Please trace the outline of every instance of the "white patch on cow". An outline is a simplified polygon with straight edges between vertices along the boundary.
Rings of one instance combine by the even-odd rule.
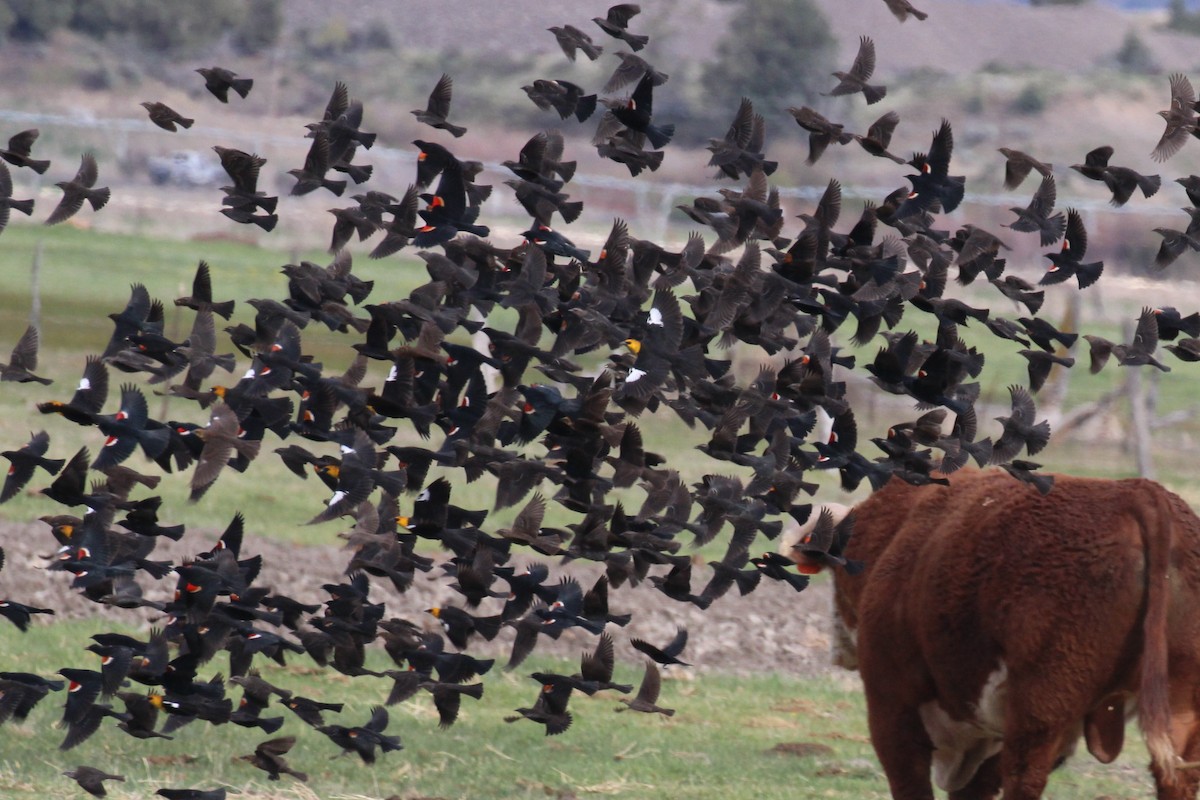
[[[918,710],[927,733],[935,749],[933,755],[933,775],[936,786],[948,792],[957,791],[969,783],[981,765],[990,757],[1000,752],[1003,742],[1004,718],[1007,690],[1007,667],[1002,661],[984,683],[977,701],[973,704],[974,714],[969,719],[955,720],[936,702],[925,703]]]

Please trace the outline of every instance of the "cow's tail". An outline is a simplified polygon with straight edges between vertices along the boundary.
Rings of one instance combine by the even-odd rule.
[[[1169,695],[1168,656],[1168,619],[1170,600],[1170,565],[1173,540],[1173,514],[1169,494],[1153,485],[1152,494],[1157,500],[1150,515],[1140,520],[1146,555],[1147,597],[1143,629],[1143,653],[1138,705],[1139,720],[1151,759],[1167,782],[1171,782],[1179,758],[1174,749],[1170,736],[1171,715]]]

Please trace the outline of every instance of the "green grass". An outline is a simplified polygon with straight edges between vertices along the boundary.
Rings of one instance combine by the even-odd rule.
[[[616,712],[618,694],[572,697],[573,725],[562,736],[544,737],[541,727],[524,719],[509,725],[503,719],[535,700],[539,686],[526,676],[535,671],[573,671],[578,666],[535,657],[514,674],[488,673],[483,699],[466,703],[456,725],[440,731],[430,698],[424,694],[393,707],[388,732],[400,735],[405,748],[366,768],[356,757],[338,757],[335,744],[281,708],[269,709],[267,716],[284,715],[284,727],[276,734],[298,737],[288,762],[311,776],[306,786],[286,777],[278,785],[238,758],[269,737],[257,730],[195,722],[177,731],[175,741],[134,741],[109,723],[78,748],[64,753],[56,749],[64,734],[53,726],[61,713],[62,693],[49,695],[22,726],[7,725],[0,761],[0,793],[12,800],[81,795],[59,772],[83,763],[126,775],[127,783],[110,783],[110,796],[120,799],[149,796],[158,786],[237,787],[244,798],[335,798],[436,797],[455,798],[605,796],[632,798],[696,799],[825,797],[846,799],[888,797],[886,784],[868,740],[863,699],[856,675],[842,672],[805,681],[789,675],[730,676],[703,674],[665,681],[660,704],[676,709],[675,717]],[[309,697],[347,705],[340,715],[327,715],[327,723],[362,724],[391,687],[389,679],[351,678],[310,668],[304,658],[283,669],[267,661],[259,665],[265,679]],[[94,667],[93,657],[80,651],[91,634],[114,626],[91,621],[37,626],[23,637],[8,626],[0,634],[4,649],[0,667],[51,674],[63,665]],[[1140,738],[1131,730],[1125,754],[1112,766],[1100,766],[1083,754],[1051,777],[1052,797],[1145,796],[1150,783]],[[616,679],[638,683],[642,667],[619,662]],[[368,667],[389,668],[385,655],[375,649],[369,653]],[[221,669],[219,658],[200,672],[204,678]]]

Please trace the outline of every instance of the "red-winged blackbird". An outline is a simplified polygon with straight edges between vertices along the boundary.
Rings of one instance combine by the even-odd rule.
[[[368,722],[361,726],[350,727],[338,725],[321,726],[317,729],[328,737],[343,750],[343,754],[351,752],[357,753],[365,764],[374,764],[376,760],[376,750],[385,753],[402,749],[400,737],[384,733],[389,721],[389,714],[384,706],[374,706]]]
[[[32,214],[34,203],[34,199],[20,200],[12,199],[13,187],[11,174],[8,168],[4,163],[0,161],[0,233],[4,230],[8,223],[13,208],[27,216]]]
[[[547,29],[554,34],[559,45],[569,60],[573,62],[576,60],[576,51],[582,51],[589,60],[595,61],[604,50],[601,46],[594,44],[590,36],[572,25],[566,24],[561,26],[553,26]]]

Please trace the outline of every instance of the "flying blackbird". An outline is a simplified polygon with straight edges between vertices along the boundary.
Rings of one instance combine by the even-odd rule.
[[[664,665],[677,664],[683,666],[691,666],[687,663],[682,661],[678,657],[686,647],[688,636],[687,630],[682,627],[677,627],[677,632],[673,639],[661,648],[655,646],[638,638],[630,638],[630,645],[647,655],[656,662]]]
[[[410,112],[421,122],[430,126],[448,131],[456,138],[460,137],[466,133],[467,128],[450,123],[447,118],[450,111],[453,83],[452,78],[447,74],[443,74],[429,96],[426,109],[415,109]]]
[[[1021,151],[1004,147],[997,149],[1006,157],[1004,185],[1006,189],[1014,190],[1022,183],[1032,170],[1036,169],[1044,177],[1050,176],[1052,172],[1052,164],[1044,163]]]
[[[402,746],[399,736],[385,734],[384,730],[388,727],[389,716],[385,706],[374,706],[369,721],[362,726],[349,727],[338,725],[321,726],[316,728],[343,749],[343,753],[356,752],[365,764],[374,764],[376,760],[376,749],[384,753],[400,750]]]
[[[901,23],[905,22],[910,16],[922,21],[928,18],[928,14],[915,8],[908,0],[883,0],[889,10]]]
[[[1068,368],[1074,365],[1075,359],[1071,356],[1062,356],[1040,350],[1023,349],[1017,353],[1028,360],[1027,371],[1029,379],[1029,392],[1036,393],[1041,389],[1053,367],[1057,365]]]
[[[597,101],[597,94],[586,94],[583,88],[567,80],[537,79],[521,88],[533,103],[543,110],[555,110],[563,120],[573,116],[580,122],[587,120],[594,113]]]
[[[18,493],[31,479],[36,468],[40,467],[51,475],[56,475],[65,463],[65,459],[49,459],[44,457],[50,442],[49,436],[44,430],[32,435],[31,440],[19,449],[0,452],[0,456],[6,458],[11,465],[7,472],[3,486],[0,490],[0,503],[6,502]]]
[[[238,756],[238,760],[243,760],[268,773],[268,780],[279,781],[282,774],[287,774],[302,782],[306,782],[308,778],[307,774],[295,770],[290,767],[284,757],[295,744],[295,736],[287,736],[266,741],[257,745],[253,754]]]
[[[193,279],[191,295],[174,299],[174,305],[190,308],[198,312],[205,310],[209,310],[227,320],[231,317],[235,304],[234,300],[214,302],[212,293],[211,274],[209,264],[205,261],[200,259]]]
[[[830,96],[840,96],[862,92],[868,105],[876,103],[883,99],[887,91],[883,85],[869,85],[867,82],[874,72],[876,59],[874,40],[867,36],[861,36],[858,52],[849,72],[833,72],[834,76],[839,78],[839,84],[825,95]]]
[[[505,717],[504,721],[509,723],[525,718],[545,726],[545,736],[557,735],[566,731],[572,723],[573,717],[567,709],[568,701],[573,689],[571,681],[558,681],[543,684],[537,700],[531,708],[516,708],[518,715]]]
[[[1025,460],[1015,460],[1001,465],[1005,471],[1018,480],[1031,485],[1042,495],[1047,495],[1052,490],[1055,479],[1053,475],[1045,475],[1035,471],[1041,468],[1041,464]]]
[[[628,129],[644,135],[654,149],[661,149],[670,142],[675,130],[674,124],[658,125],[652,123],[654,75],[648,72],[640,80],[631,96],[625,100],[605,98],[601,101],[610,111],[615,118]]]
[[[554,34],[559,45],[569,60],[573,62],[576,60],[576,51],[582,51],[589,60],[595,61],[604,50],[601,46],[594,44],[590,36],[572,25],[566,24],[561,26],[553,26],[547,29]]]
[[[1171,103],[1168,109],[1157,112],[1165,121],[1166,127],[1151,155],[1155,161],[1162,162],[1173,156],[1196,130],[1197,125],[1195,92],[1188,78],[1184,74],[1176,73],[1170,76]]]
[[[854,139],[854,135],[845,131],[842,124],[832,122],[810,107],[791,107],[787,109],[801,127],[809,132],[809,153],[806,163],[812,165],[817,161],[827,148],[830,143],[835,141],[841,145],[847,144]]]
[[[256,189],[260,171],[267,161],[265,158],[236,149],[214,145],[213,149],[218,155],[222,166],[233,182],[232,186],[221,187],[226,194],[222,204],[231,206],[230,210],[245,212],[249,215],[247,219],[236,221],[255,222],[268,231],[267,223],[248,213],[259,207],[271,216],[277,206],[277,198]]]
[[[1062,283],[1075,276],[1079,288],[1084,289],[1094,284],[1101,276],[1104,266],[1102,261],[1086,263],[1082,262],[1087,250],[1087,234],[1080,213],[1071,207],[1067,211],[1066,231],[1060,251],[1044,254],[1052,263],[1038,285],[1049,285]]]
[[[198,68],[194,70],[204,77],[206,88],[219,100],[224,103],[228,103],[228,93],[230,89],[243,98],[246,98],[253,85],[253,79],[237,77],[237,74],[225,68],[214,66],[206,68]]]
[[[337,196],[342,196],[346,186],[346,182],[325,177],[332,165],[330,153],[330,142],[328,133],[323,130],[313,131],[312,143],[306,155],[304,167],[287,171],[296,179],[296,183],[292,188],[290,194],[298,196],[310,193],[318,188],[325,188]]]
[[[464,695],[477,699],[482,697],[484,687],[482,683],[478,683],[467,685],[434,681],[428,681],[420,684],[420,688],[427,690],[433,695],[435,707],[439,715],[439,728],[444,730],[450,727],[457,719],[461,706],[462,699]]]
[[[68,219],[80,210],[86,199],[94,211],[102,209],[110,198],[110,190],[106,187],[94,188],[98,177],[98,168],[94,155],[87,151],[81,158],[81,164],[75,176],[70,180],[55,183],[63,192],[63,197],[43,224],[50,225],[60,223]]]
[[[80,787],[94,797],[105,797],[107,792],[103,784],[105,780],[116,780],[124,782],[126,778],[121,775],[107,773],[100,769],[85,765],[81,765],[61,774],[76,781]]]
[[[889,111],[870,125],[866,135],[853,134],[853,136],[865,150],[873,156],[887,158],[899,164],[905,163],[904,159],[889,152],[888,148],[895,128],[899,122],[899,115],[894,111]]]
[[[647,74],[651,75],[653,84],[657,86],[662,85],[669,78],[666,74],[657,70],[648,62],[639,56],[625,52],[617,52],[616,54],[621,63],[604,84],[601,91],[606,94],[614,92],[626,85],[638,81]]]
[[[650,41],[648,36],[635,34],[629,31],[627,26],[630,19],[640,13],[640,6],[632,3],[624,3],[611,6],[608,10],[605,17],[594,17],[593,21],[606,33],[613,37],[624,41],[635,52],[640,50]]]
[[[208,425],[194,430],[193,434],[204,443],[191,479],[189,501],[196,502],[215,481],[223,468],[236,457],[249,461],[256,457],[261,445],[261,439],[249,439],[245,437],[236,413],[223,401],[219,401],[212,406]]]
[[[33,213],[34,199],[16,200],[12,198],[13,187],[10,170],[4,163],[0,161],[0,233],[7,225],[13,208],[29,217]]]
[[[1057,197],[1056,183],[1053,175],[1046,175],[1026,208],[1013,207],[1009,209],[1017,216],[1017,220],[1004,226],[1023,232],[1039,232],[1041,246],[1046,247],[1055,243],[1063,236],[1066,229],[1066,220],[1062,213],[1053,213]]]
[[[159,127],[171,132],[176,132],[180,126],[186,129],[191,127],[194,123],[194,119],[186,118],[166,105],[160,102],[145,101],[140,103],[148,112],[150,121]]]
[[[919,174],[907,176],[913,188],[892,215],[895,220],[925,212],[932,212],[940,208],[944,212],[951,212],[961,203],[965,190],[965,177],[948,175],[953,148],[953,132],[949,121],[944,119],[935,133],[928,154],[918,154],[908,163],[918,168]]]
[[[176,788],[161,788],[156,791],[156,795],[172,800],[226,800],[228,791],[224,788],[207,790]]]
[[[658,713],[669,717],[675,715],[675,710],[658,706],[657,702],[661,691],[661,674],[658,668],[652,661],[648,661],[637,693],[633,699],[620,698],[620,702],[624,705],[616,708],[616,711],[632,710],[648,713]]]
[[[120,409],[113,415],[97,415],[96,423],[102,433],[106,434],[106,439],[91,468],[100,470],[122,463],[140,445],[149,458],[154,459],[163,453],[170,441],[169,429],[149,417],[146,400],[141,390],[133,385],[123,385],[121,391]]]
[[[1089,179],[1103,182],[1112,194],[1110,201],[1111,205],[1119,207],[1125,204],[1132,196],[1135,189],[1140,189],[1146,198],[1153,196],[1158,190],[1161,184],[1161,178],[1157,175],[1143,175],[1127,167],[1112,166],[1108,163],[1114,151],[1111,146],[1101,146],[1090,151],[1086,154],[1084,163],[1072,165],[1072,169],[1076,170]]]
[[[602,633],[599,638],[596,647],[593,651],[582,653],[579,679],[595,684],[598,690],[613,689],[622,693],[627,693],[633,690],[633,685],[616,684],[612,682],[615,662],[613,638],[606,633]]]
[[[1200,210],[1191,207],[1183,209],[1189,214],[1190,220],[1186,229],[1182,231],[1164,227],[1159,227],[1152,230],[1163,238],[1155,257],[1155,266],[1163,270],[1190,248],[1194,251],[1200,250]]]
[[[835,522],[832,511],[827,507],[822,507],[813,526],[792,548],[799,573],[807,575],[817,574],[826,568],[841,567],[850,575],[860,574],[864,566],[862,562],[846,559],[843,554],[846,546],[853,533],[853,514],[846,515],[842,520]]]
[[[0,381],[27,382],[37,382],[44,385],[52,384],[52,380],[38,376],[33,373],[38,364],[39,332],[35,326],[29,325],[14,347],[7,364],[0,363]]]
[[[29,129],[11,136],[6,149],[0,149],[0,158],[17,167],[29,167],[39,174],[44,174],[49,167],[51,162],[47,160],[37,160],[31,158],[31,149],[39,134],[39,129]]]
[[[1159,334],[1155,311],[1150,308],[1143,308],[1138,320],[1132,342],[1128,344],[1116,344],[1097,336],[1084,336],[1089,343],[1092,361],[1090,372],[1098,373],[1111,354],[1121,366],[1134,366],[1151,365],[1162,371],[1170,371],[1169,367],[1155,359],[1153,353],[1158,348]]]
[[[1012,404],[1011,415],[995,418],[1003,424],[1003,435],[994,443],[992,463],[999,464],[1012,461],[1024,448],[1029,455],[1034,455],[1047,445],[1050,434],[1050,424],[1045,420],[1035,423],[1036,407],[1033,399],[1026,388],[1013,384],[1009,388]]]

